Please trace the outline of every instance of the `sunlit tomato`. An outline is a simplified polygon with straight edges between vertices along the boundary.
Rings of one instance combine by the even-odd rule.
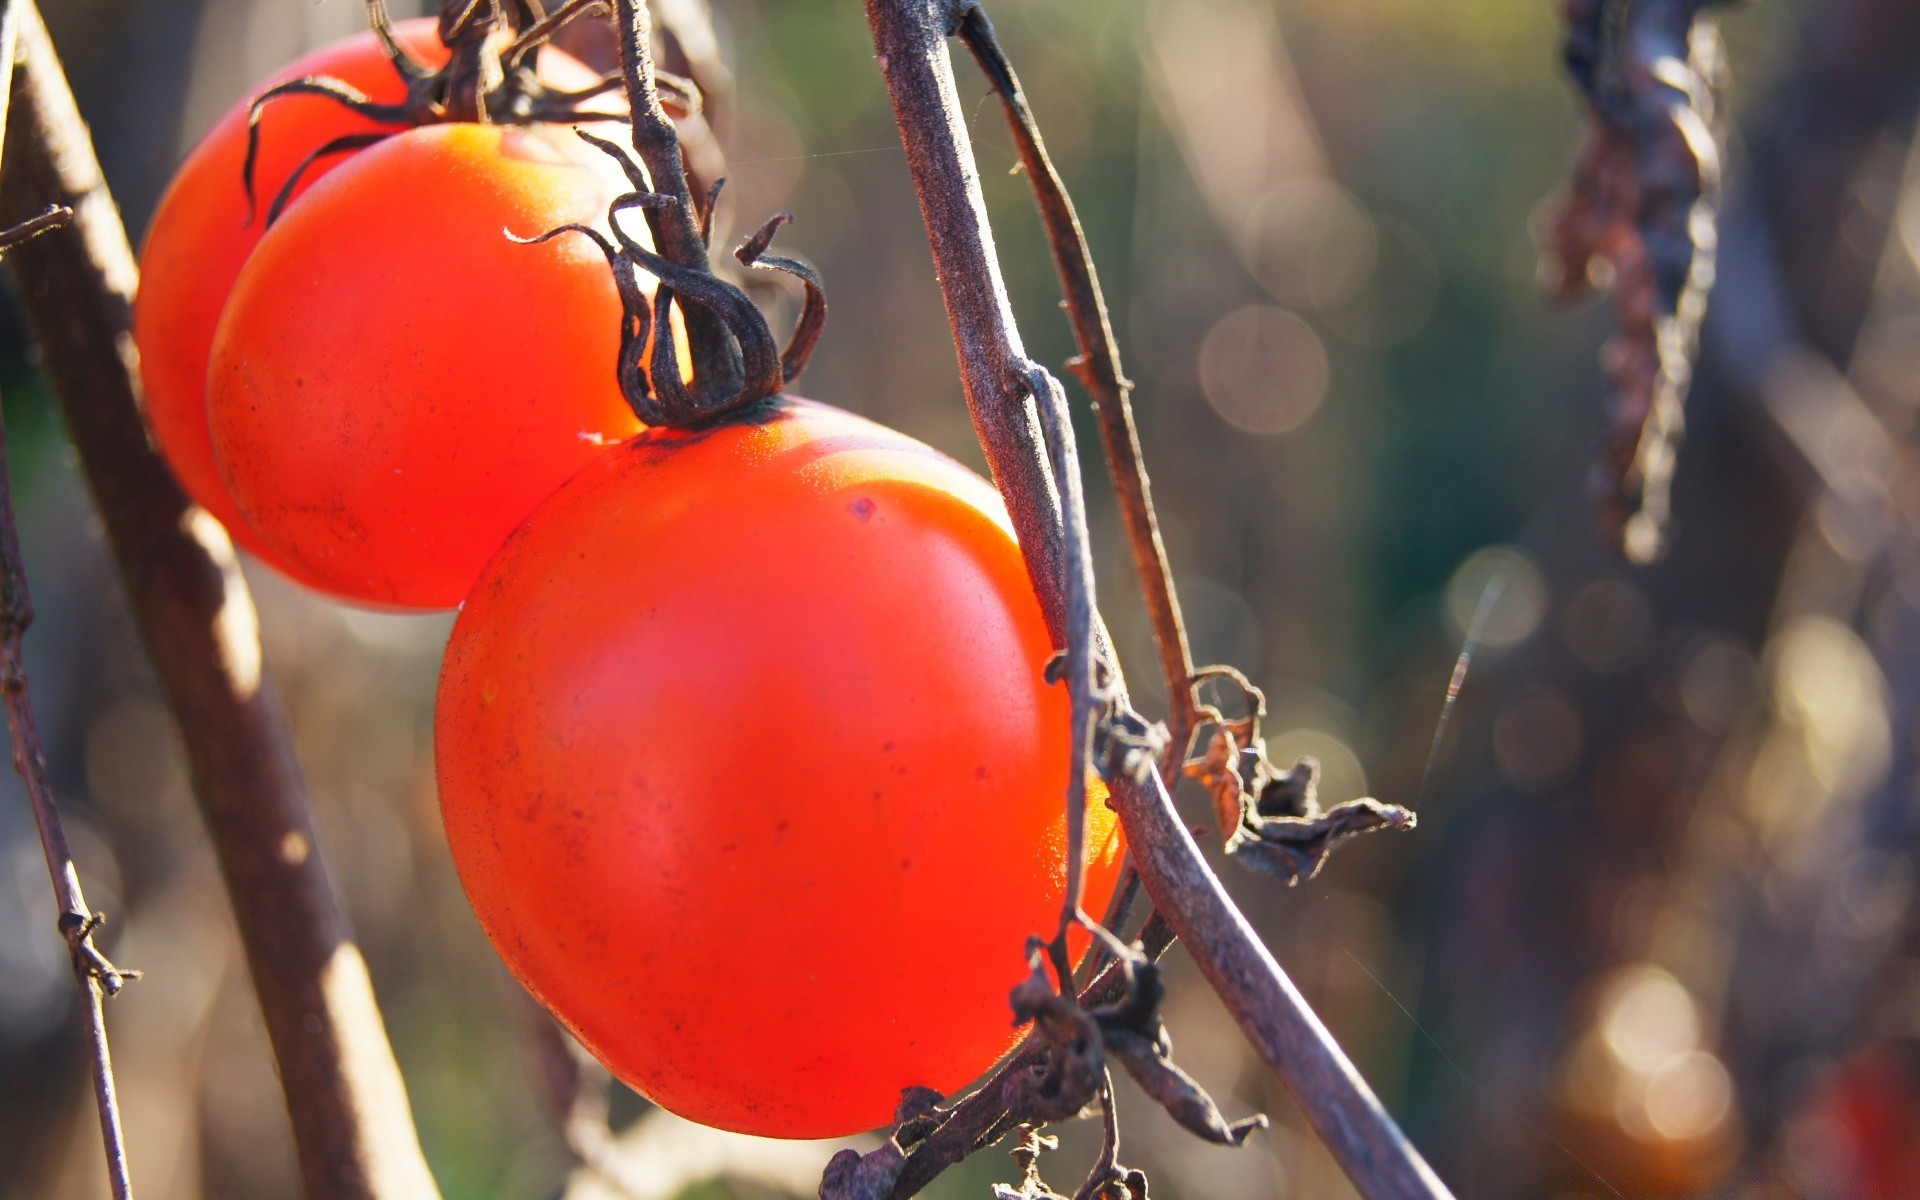
[[[514,973],[621,1078],[671,1111],[720,1128],[787,1138],[836,1136],[886,1123],[907,1085],[952,1091],[983,1071],[1014,1041],[1007,991],[1024,975],[1023,938],[1053,931],[1064,887],[1067,697],[1041,679],[1052,646],[1000,499],[980,477],[918,442],[830,407],[782,398],[756,418],[698,433],[652,430],[594,463],[542,505],[490,563],[456,624],[440,681],[435,744],[442,808],[453,857],[480,922]],[[1105,908],[1122,858],[1112,812],[1096,798],[1089,806],[1088,910]]]
[[[345,599],[386,606],[429,608],[458,605],[488,558],[535,505],[603,449],[640,429],[615,378],[621,310],[608,264],[591,242],[575,235],[532,246],[511,240],[572,222],[601,223],[613,198],[629,188],[616,166],[567,130],[452,124],[413,129],[365,151],[320,182],[267,233],[242,271],[217,331],[208,380],[208,416],[218,467],[248,525],[303,575]]]
[[[259,206],[250,220],[242,181],[248,108],[252,98],[275,84],[309,75],[335,76],[383,104],[404,99],[404,86],[370,33],[362,33],[311,53],[269,77],[227,112],[185,160],[161,201],[148,228],[141,258],[142,279],[133,310],[134,339],[140,350],[147,416],[154,438],[191,498],[226,524],[238,542],[258,554],[265,551],[240,518],[215,465],[206,419],[206,373],[215,327],[237,275],[265,229],[265,210],[284,182],[311,152],[342,135],[386,129],[323,97],[289,96],[275,100],[265,112],[255,177]],[[398,22],[395,36],[417,59],[437,66],[448,58],[433,18]],[[583,64],[556,50],[544,50],[540,59],[541,76],[557,88],[577,89],[596,78]],[[351,157],[345,153],[318,160],[304,173],[295,195]]]

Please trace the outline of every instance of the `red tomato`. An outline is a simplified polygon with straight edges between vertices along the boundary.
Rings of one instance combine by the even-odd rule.
[[[221,474],[247,522],[281,559],[338,596],[358,602],[409,608],[453,607],[465,596],[487,559],[536,505],[589,460],[640,428],[615,379],[622,311],[607,262],[582,236],[525,246],[506,234],[535,235],[569,222],[603,223],[610,202],[630,187],[612,161],[565,129],[449,124],[412,129],[361,153],[316,185],[263,239],[240,274],[216,335],[208,379],[208,419]]]
[[[757,416],[697,433],[652,429],[589,467],[536,511],[490,563],[456,623],[440,684],[435,733],[440,796],[452,854],[480,922],[516,976],[622,1079],[673,1112],[721,1128],[776,1137],[834,1137],[885,1123],[909,1084],[951,1092],[981,1073],[1015,1042],[1007,992],[1025,974],[1024,938],[1053,932],[1064,892],[1067,695],[1041,679],[1052,646],[1000,499],[980,477],[916,441],[830,407],[779,397]],[[1087,910],[1102,912],[1115,884],[1122,854],[1111,810],[1089,803]]]
[[[242,182],[248,107],[253,97],[276,84],[309,75],[335,76],[384,104],[404,100],[405,87],[368,32],[314,51],[273,75],[222,117],[183,163],[150,222],[141,259],[142,280],[133,309],[134,338],[140,350],[147,418],[154,437],[190,497],[228,526],[237,542],[285,570],[293,565],[266,548],[241,519],[215,464],[206,418],[206,379],[215,327],[239,271],[264,232],[264,210],[299,163],[312,151],[342,135],[388,128],[360,118],[339,104],[318,96],[279,97],[265,111],[255,178],[260,211],[250,220]],[[419,59],[437,67],[449,57],[432,18],[398,22],[395,37]],[[596,78],[588,67],[550,48],[540,58],[542,76],[559,88],[581,88]],[[296,195],[350,158],[344,154],[317,161],[304,174]]]

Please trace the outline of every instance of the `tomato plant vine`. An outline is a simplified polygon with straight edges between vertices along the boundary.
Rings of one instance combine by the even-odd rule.
[[[1227,896],[1171,803],[1174,784],[1194,777],[1209,791],[1231,856],[1290,883],[1311,876],[1346,837],[1412,826],[1411,811],[1361,798],[1322,809],[1310,760],[1282,768],[1267,757],[1262,694],[1234,668],[1195,664],[1157,520],[1121,356],[1085,236],[1011,62],[977,0],[867,0],[866,12],[921,207],[970,409],[1054,647],[1046,678],[1067,688],[1065,894],[1053,927],[1035,931],[1011,1006],[1031,1032],[979,1089],[953,1100],[910,1088],[881,1149],[835,1156],[821,1185],[824,1200],[909,1197],[957,1161],[1015,1133],[1020,1180],[1001,1195],[1043,1200],[1044,1125],[1099,1108],[1104,1145],[1075,1200],[1141,1200],[1146,1177],[1123,1164],[1111,1069],[1115,1062],[1197,1137],[1237,1146],[1264,1118],[1229,1120],[1175,1060],[1160,1014],[1160,956],[1179,939],[1363,1195],[1421,1198],[1448,1194]],[[10,117],[0,212],[22,237],[75,216],[58,247],[22,247],[15,259],[31,313],[149,643],[180,718],[280,1064],[310,1196],[427,1196],[432,1187],[408,1121],[381,1128],[365,1116],[400,1097],[397,1073],[331,884],[252,629],[250,604],[222,535],[203,527],[143,438],[135,383],[124,361],[99,353],[124,338],[133,285],[126,245],[30,0],[10,0],[6,28],[20,24],[26,113]],[[717,160],[710,180],[684,137],[705,137],[701,83],[659,69],[646,0],[572,0],[549,13],[532,1],[449,0],[438,22],[446,63],[422,63],[395,37],[381,0],[368,0],[370,24],[406,95],[384,101],[339,80],[309,75],[272,87],[250,104],[244,171],[250,203],[266,118],[283,96],[321,95],[384,128],[333,136],[305,153],[266,206],[274,222],[315,167],[418,126],[451,123],[566,124],[610,115],[588,103],[625,92],[632,151],[588,130],[581,135],[618,163],[632,189],[613,201],[604,231],[583,222],[511,233],[526,244],[589,237],[611,269],[622,310],[615,378],[645,423],[699,436],[763,416],[804,369],[825,328],[826,294],[817,271],[771,246],[789,214],[769,218],[734,253],[741,268],[786,273],[804,289],[799,319],[782,347],[744,288],[715,271]],[[1710,120],[1711,60],[1694,24],[1704,3],[1648,4],[1634,10],[1695,73],[1679,87],[1624,51],[1617,6],[1600,0],[1570,10],[1597,132],[1558,230],[1567,287],[1591,281],[1596,255],[1614,263],[1629,345],[1615,371],[1621,432],[1610,454],[1613,516],[1635,558],[1657,547],[1687,371],[1711,267],[1714,149],[1684,136]],[[1025,351],[1003,284],[947,46],[957,37],[999,97],[1042,219],[1079,353],[1065,365],[1089,393],[1154,635],[1170,711],[1164,728],[1134,711],[1096,600],[1080,464],[1065,387]],[[30,613],[0,474],[1,649],[19,763],[35,761],[18,642]],[[619,32],[620,67],[589,86],[555,90],[533,72],[541,45],[604,6]],[[1105,919],[1082,911],[1091,772],[1107,782],[1133,857]],[[43,821],[67,935],[106,1077],[98,998],[125,976],[96,952],[76,880]],[[1077,974],[1069,934],[1096,948]],[[100,1084],[111,1158],[110,1081]]]

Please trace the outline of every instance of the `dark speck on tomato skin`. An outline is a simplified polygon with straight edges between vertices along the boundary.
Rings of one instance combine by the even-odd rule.
[[[870,520],[877,511],[877,503],[869,498],[862,497],[854,501],[850,506],[851,511],[863,522]]]

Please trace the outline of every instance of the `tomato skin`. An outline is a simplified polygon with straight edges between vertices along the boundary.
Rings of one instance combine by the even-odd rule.
[[[396,103],[405,98],[405,87],[369,31],[318,49],[270,76],[225,114],[183,162],[150,221],[141,256],[141,285],[133,306],[133,332],[140,351],[146,415],[153,437],[190,497],[226,525],[237,543],[261,557],[277,558],[245,524],[218,471],[207,426],[206,391],[209,358],[217,322],[240,271],[265,231],[265,212],[285,180],[310,152],[344,134],[387,129],[324,97],[290,96],[277,99],[265,110],[255,177],[259,208],[250,220],[242,182],[247,134],[247,110],[253,98],[278,83],[310,75],[338,77],[380,103]],[[397,40],[421,61],[437,67],[449,57],[432,18],[401,21],[393,27]],[[557,87],[580,88],[596,78],[588,68],[556,49],[541,54],[541,75]],[[306,170],[294,197],[353,156],[346,153],[319,160]],[[299,577],[298,569],[281,558],[275,565]]]
[[[906,1085],[953,1091],[984,1071],[1015,1042],[1007,991],[1024,975],[1023,939],[1055,928],[1064,887],[1067,697],[1041,679],[1052,646],[1000,499],[980,477],[918,442],[836,409],[782,397],[760,419],[695,434],[654,429],[590,466],[535,512],[490,564],[457,621],[440,682],[435,741],[442,809],[453,857],[480,922],[511,969],[619,1077],[673,1112],[723,1129],[780,1137],[833,1137],[887,1123]],[[1104,910],[1122,860],[1112,811],[1090,802],[1087,910]]]
[[[407,609],[457,606],[492,553],[538,503],[592,458],[640,429],[615,379],[621,310],[607,262],[587,238],[572,235],[534,246],[512,241],[573,222],[603,224],[609,203],[629,186],[613,162],[566,130],[449,123],[410,130],[363,152],[321,181],[264,236],[237,281],[216,335],[208,382],[208,419],[219,470],[249,526],[300,574],[349,601]]]

